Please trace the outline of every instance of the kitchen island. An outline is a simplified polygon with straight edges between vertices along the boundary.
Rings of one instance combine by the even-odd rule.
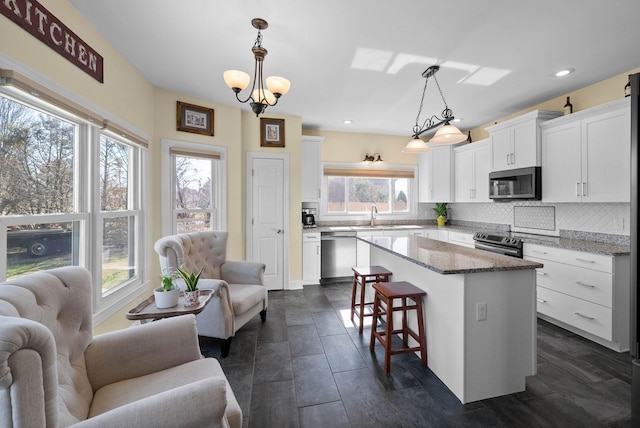
[[[408,281],[427,293],[423,301],[428,360],[428,366],[456,396],[463,403],[524,391],[526,376],[536,374],[536,270],[542,264],[442,242],[418,236],[396,237],[382,235],[357,238],[369,244],[371,265],[381,265],[393,272],[393,281]],[[409,321],[412,328],[416,328],[415,314]]]

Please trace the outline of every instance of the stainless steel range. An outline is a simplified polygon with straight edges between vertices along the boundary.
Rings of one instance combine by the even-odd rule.
[[[480,249],[500,254],[521,258],[523,257],[523,247],[522,238],[511,236],[495,235],[482,232],[476,232],[473,237],[476,249]]]

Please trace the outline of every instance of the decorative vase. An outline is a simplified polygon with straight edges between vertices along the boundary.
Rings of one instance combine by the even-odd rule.
[[[446,217],[441,215],[437,217],[437,225],[440,227],[444,226],[446,222]]]
[[[170,308],[176,306],[178,303],[180,293],[180,289],[176,287],[176,288],[168,291],[164,291],[162,287],[158,287],[154,291],[155,304],[158,309]]]
[[[184,306],[187,307],[197,306],[199,303],[199,292],[200,291],[197,290],[193,291],[185,291],[184,294]]]

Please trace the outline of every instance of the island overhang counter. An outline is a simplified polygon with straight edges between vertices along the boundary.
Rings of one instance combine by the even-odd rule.
[[[370,244],[370,264],[383,266],[393,273],[393,281],[407,281],[426,292],[423,303],[429,369],[464,403],[524,391],[526,376],[536,375],[536,271],[542,264],[447,243],[417,236],[397,237],[381,235],[357,238]],[[410,327],[417,328],[416,317],[409,318]]]

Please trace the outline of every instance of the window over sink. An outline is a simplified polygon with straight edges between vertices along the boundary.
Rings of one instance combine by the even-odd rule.
[[[351,218],[356,217],[369,218],[374,203],[378,215],[391,217],[412,215],[416,213],[415,188],[415,166],[405,166],[393,168],[380,168],[362,167],[358,165],[349,166],[341,164],[339,165],[325,165],[324,169],[321,214],[335,218],[341,216]]]

